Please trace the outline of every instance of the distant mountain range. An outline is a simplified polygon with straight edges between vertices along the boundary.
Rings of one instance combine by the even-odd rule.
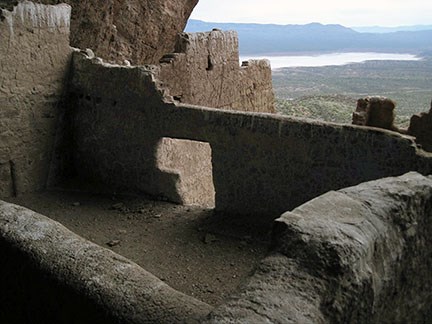
[[[394,32],[382,27],[359,27],[354,29],[335,24],[325,25],[318,23],[313,23],[302,25],[251,24],[247,23],[213,23],[190,19],[186,28],[187,32],[209,31],[215,28],[226,30],[237,30],[239,37],[241,55],[287,54],[300,53],[335,52],[348,52],[352,51],[406,53],[420,54],[424,52],[432,52],[432,25],[429,30],[426,26],[411,26],[406,28],[411,30],[400,30],[404,27],[398,27]]]

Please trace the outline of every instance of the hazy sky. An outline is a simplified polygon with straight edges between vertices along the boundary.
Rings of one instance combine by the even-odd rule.
[[[191,18],[214,22],[247,22],[289,24],[303,24],[313,22],[318,22],[326,24],[334,23],[346,26],[392,26],[426,24],[432,24],[432,0],[358,0],[354,1],[346,0],[258,0],[200,0],[195,8]]]

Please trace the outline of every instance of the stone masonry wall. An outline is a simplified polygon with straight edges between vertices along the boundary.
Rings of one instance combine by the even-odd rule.
[[[219,30],[214,30],[210,32],[196,33],[183,33],[178,36],[175,53],[168,54],[163,57],[160,64],[160,73],[157,77],[171,96],[179,102],[215,108],[235,110],[275,113],[274,96],[272,88],[271,69],[268,60],[251,60],[240,67],[239,62],[238,37],[236,32],[232,31],[223,32]]]
[[[211,150],[216,209],[226,212],[275,217],[325,192],[392,175],[399,175],[414,169],[427,175],[432,169],[432,155],[417,148],[412,138],[394,132],[350,125],[341,125],[291,118],[270,114],[239,112],[175,104],[165,97],[152,70],[141,67],[124,67],[105,64],[96,59],[91,60],[77,53],[74,57],[74,72],[71,83],[71,95],[75,108],[75,163],[82,178],[96,180],[118,189],[141,191],[153,194],[160,194],[177,186],[178,178],[157,168],[156,153],[160,140],[164,137],[193,140],[210,143]]]
[[[71,9],[68,5],[47,6],[28,2],[21,2],[10,11],[0,8],[0,148],[0,196],[8,196],[22,192],[36,190],[44,188],[47,179],[61,103],[60,102],[64,91],[66,76],[70,63],[71,50],[69,46],[69,25]]]
[[[178,102],[230,110],[264,112],[275,113],[274,96],[272,87],[271,69],[268,60],[252,60],[239,66],[238,36],[237,32],[214,30],[210,32],[180,34],[177,39],[175,53],[165,55],[160,64],[160,73],[155,77],[161,82],[161,86]],[[196,142],[170,139],[169,143],[157,158],[161,165],[170,165],[170,171],[178,175],[176,194],[164,190],[164,195],[175,201],[181,201],[187,204],[199,204],[207,206],[214,206],[214,187],[212,177],[207,173],[211,172],[211,162],[205,146]],[[185,156],[192,158],[194,163],[185,163]]]

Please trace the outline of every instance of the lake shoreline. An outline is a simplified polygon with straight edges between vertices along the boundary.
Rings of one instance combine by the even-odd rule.
[[[374,61],[378,60],[383,61],[417,61],[423,58],[414,54],[408,54],[376,52],[330,52],[328,53],[317,53],[305,55],[275,55],[273,52],[273,55],[245,56],[240,56],[240,62],[249,60],[262,59],[267,59],[269,60],[273,70],[282,68],[305,67],[337,66],[355,63],[362,63],[368,61]]]

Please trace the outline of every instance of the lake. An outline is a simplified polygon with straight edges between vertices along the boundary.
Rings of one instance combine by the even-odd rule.
[[[269,59],[273,70],[276,69],[286,67],[315,67],[322,66],[343,65],[351,63],[359,63],[371,60],[420,60],[421,58],[411,54],[378,53],[370,52],[361,52],[357,53],[353,52],[347,53],[335,53],[311,55],[293,56],[240,56],[240,62],[250,59]]]

